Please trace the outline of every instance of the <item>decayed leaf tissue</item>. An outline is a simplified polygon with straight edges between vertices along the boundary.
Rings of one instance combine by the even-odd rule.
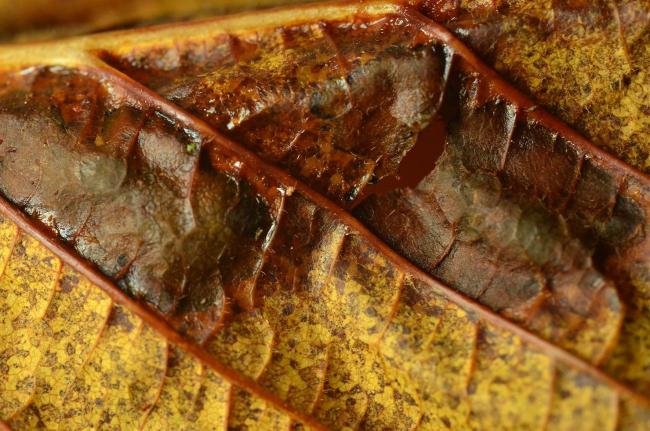
[[[293,1],[96,1],[0,3],[0,416],[6,429],[299,430],[306,429],[437,430],[647,430],[650,423],[650,0],[355,1],[267,7]]]

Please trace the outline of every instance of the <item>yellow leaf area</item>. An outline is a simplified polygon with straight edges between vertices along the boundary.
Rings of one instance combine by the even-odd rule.
[[[274,346],[270,359],[258,380],[296,408],[308,412],[333,429],[566,429],[629,429],[646,424],[649,417],[647,408],[632,402],[599,379],[558,360],[505,328],[496,326],[438,294],[431,286],[404,273],[364,241],[308,202],[295,195],[288,199],[273,247],[267,257],[257,288],[264,298],[261,310],[273,330]]]
[[[403,273],[361,239],[301,197],[293,195],[281,225],[288,233],[277,237],[277,247],[269,252],[257,289],[262,298],[258,309],[237,313],[205,346],[214,356],[271,391],[293,407],[333,429],[614,429],[642,429],[650,416],[649,408],[631,400],[601,377],[556,360],[511,331],[483,320],[433,291],[430,286]],[[106,293],[66,265],[48,249],[4,217],[0,222],[1,312],[0,349],[0,413],[13,429],[291,429],[303,428],[259,398],[237,388],[170,343],[127,308],[113,303]],[[289,225],[309,233],[301,236],[292,235]]]
[[[646,172],[650,172],[650,36],[650,2],[645,0],[579,1],[567,2],[514,0],[505,2],[479,1],[462,1],[461,8],[468,18],[448,25],[497,69],[513,80],[517,85],[597,144],[620,158]],[[497,7],[502,3],[507,3],[507,7]]]
[[[223,429],[228,424],[236,427],[238,417],[228,414],[233,400],[242,396],[231,394],[231,385],[204,366],[197,360],[173,346],[132,312],[112,302],[108,295],[60,260],[34,238],[22,232],[9,220],[0,220],[0,268],[4,268],[0,280],[0,415],[14,429],[177,429]],[[255,399],[255,405],[244,406],[242,415],[259,427],[273,429],[277,423],[287,423],[288,418]],[[255,417],[247,410],[253,408],[259,416]]]

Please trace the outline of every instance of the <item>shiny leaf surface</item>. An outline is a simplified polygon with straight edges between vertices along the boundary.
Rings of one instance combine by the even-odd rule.
[[[18,429],[63,424],[64,428],[110,427],[274,429],[293,428],[444,429],[643,429],[650,414],[643,371],[648,333],[644,306],[648,256],[645,235],[648,180],[591,145],[508,86],[445,30],[407,8],[378,2],[367,6],[338,5],[281,11],[165,28],[95,36],[56,43],[1,49],[0,126],[0,189],[7,200],[0,247],[5,266],[2,356],[3,419]],[[409,162],[413,154],[429,159],[424,167]],[[358,220],[404,255],[394,253]]]

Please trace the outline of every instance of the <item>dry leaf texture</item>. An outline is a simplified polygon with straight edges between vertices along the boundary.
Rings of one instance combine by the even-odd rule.
[[[463,0],[410,0],[409,3],[431,18],[445,25],[479,54],[481,58],[541,104],[601,147],[647,173],[650,165],[650,106],[647,95],[650,81],[647,71],[650,67],[650,0],[581,1]],[[47,7],[44,1],[19,2],[0,1],[0,36],[9,40],[38,39],[116,28],[204,16],[210,13],[223,12],[293,3],[307,3],[306,0],[268,0],[246,1],[217,0],[170,2],[155,0],[139,0],[132,2],[97,0],[89,1],[68,1],[54,9]]]
[[[437,1],[418,1],[423,12],[442,22],[498,71],[550,110],[601,147],[645,172],[650,172],[650,73],[650,0],[568,1],[545,0],[539,1],[501,0],[473,1],[441,0]]]
[[[55,8],[50,0],[32,0],[17,2],[9,0],[0,0],[0,40],[13,41],[43,40],[108,30],[142,26],[165,22],[171,22],[268,7],[282,4],[305,3],[304,0],[189,0],[180,1],[158,0],[68,0],[56,3]]]
[[[513,90],[445,30],[408,8],[387,3],[311,7],[33,46],[1,48],[0,125],[0,189],[6,199],[0,248],[4,271],[0,376],[3,419],[14,427],[235,429],[331,428],[402,429],[644,429],[649,419],[647,364],[650,334],[648,306],[647,178],[607,155]],[[413,153],[428,158],[426,169],[407,175]]]

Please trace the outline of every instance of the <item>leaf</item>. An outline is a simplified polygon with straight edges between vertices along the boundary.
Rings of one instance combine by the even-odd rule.
[[[618,283],[632,273],[628,261],[643,275],[646,241],[636,240],[645,223],[646,178],[626,168],[541,111],[497,77],[442,28],[401,7],[382,3],[370,5],[336,5],[280,11],[158,29],[89,37],[48,44],[0,49],[4,73],[0,89],[1,189],[6,198],[32,218],[26,220],[11,205],[1,205],[10,234],[0,247],[4,256],[16,256],[18,225],[34,257],[13,260],[20,277],[1,298],[24,320],[6,319],[4,350],[14,348],[14,339],[35,340],[17,354],[0,354],[5,419],[18,428],[38,426],[48,414],[66,421],[66,427],[121,426],[203,428],[204,413],[212,426],[227,420],[230,427],[287,428],[295,421],[314,428],[475,428],[642,429],[650,413],[641,375],[635,391],[595,366],[610,356],[610,346],[643,346],[616,342],[623,317],[642,327],[640,310],[624,311]],[[420,259],[418,246],[436,251],[428,239],[445,238],[428,230],[448,228],[436,215],[451,209],[461,220],[453,241],[499,269],[502,262],[486,259],[504,234],[480,220],[489,204],[506,227],[521,220],[523,237],[514,237],[496,256],[508,264],[502,281],[549,277],[533,308],[523,294],[507,300],[507,308],[483,300],[517,324],[441,284],[387,247],[342,208],[355,206],[354,213],[422,268],[444,278],[438,266]],[[447,127],[447,143],[435,169],[413,179],[416,191],[399,179],[410,149],[436,153],[427,124]],[[70,322],[84,322],[84,308],[61,314],[76,316],[61,323],[59,302],[80,305],[56,268],[77,279],[105,305],[86,304],[92,313],[105,308],[105,318],[93,318],[95,337]],[[613,237],[612,278],[591,262],[598,245],[586,244],[569,220],[562,225],[571,198],[583,203],[574,222],[604,243]],[[380,211],[384,200],[399,212],[412,203],[409,194],[423,197],[421,217],[406,214],[405,222],[424,225],[405,238]],[[575,192],[568,196],[550,168],[531,178],[527,151],[537,151],[574,174]],[[602,187],[579,183],[578,156],[605,178],[613,178],[618,198],[599,215]],[[60,326],[91,339],[70,341],[70,351],[83,352],[72,364],[46,330]],[[624,370],[605,365],[619,379],[643,369],[644,354],[635,351]],[[430,213],[425,201],[439,190],[458,206]],[[526,246],[533,257],[554,262],[514,268],[516,253]],[[463,291],[462,280],[482,277],[451,266],[452,286]],[[539,132],[517,151],[515,127]],[[64,397],[51,397],[53,383],[65,381]],[[155,308],[155,312],[120,293],[116,285]],[[217,132],[217,128],[253,150],[265,161]],[[99,288],[122,305],[113,306]],[[587,312],[570,314],[586,302]],[[517,169],[503,170],[512,159]]]
[[[137,0],[133,2],[119,1],[95,0],[88,1],[70,0],[58,3],[53,9],[50,2],[45,0],[31,0],[19,3],[3,0],[0,3],[0,39],[13,41],[42,40],[108,30],[109,29],[132,27],[161,22],[179,21],[190,17],[194,18],[284,4],[298,3],[302,0],[216,0],[204,1],[192,0],[180,2],[172,2],[161,0]]]
[[[486,61],[537,101],[594,142],[637,168],[648,172],[649,160],[650,125],[645,120],[648,116],[647,89],[650,85],[646,71],[650,63],[647,47],[650,18],[650,3],[646,0],[625,0],[589,2],[565,2],[539,1],[534,3],[517,1],[459,2],[455,0],[414,0],[409,2],[433,19],[445,25],[468,44]],[[140,0],[135,7],[117,2],[67,2],[65,7],[46,11],[36,1],[0,4],[0,26],[8,37],[23,39],[46,38],[62,34],[75,34],[143,22],[176,20],[190,16],[204,16],[209,13],[293,3],[289,0],[277,1],[239,2],[235,5],[223,0],[200,2],[179,2],[167,4],[150,0]]]
[[[650,58],[650,3],[646,0],[584,1],[545,1],[536,2],[516,1],[457,2],[453,1],[430,1],[418,2],[425,13],[442,22],[499,71],[549,109],[601,147],[646,173],[650,173],[650,122],[648,97]]]
[[[18,227],[32,228],[30,222],[11,209],[5,207],[6,216],[0,223],[2,259],[2,314],[0,338],[2,345],[2,392],[0,412],[13,428],[24,429],[48,428],[81,429],[92,427],[128,429],[138,427],[160,429],[182,423],[203,429],[229,423],[236,426],[236,418],[227,419],[233,404],[240,407],[245,417],[256,417],[260,426],[288,422],[290,418],[273,408],[273,396],[269,397],[270,404],[255,397],[255,413],[238,404],[238,386],[256,385],[237,375],[229,379],[241,384],[233,385],[224,378],[225,373],[214,359],[200,361],[184,352],[173,341],[185,342],[166,327],[156,315],[129,300],[103,277],[80,263],[62,247],[38,232],[33,236]],[[196,357],[208,355],[202,350]]]

